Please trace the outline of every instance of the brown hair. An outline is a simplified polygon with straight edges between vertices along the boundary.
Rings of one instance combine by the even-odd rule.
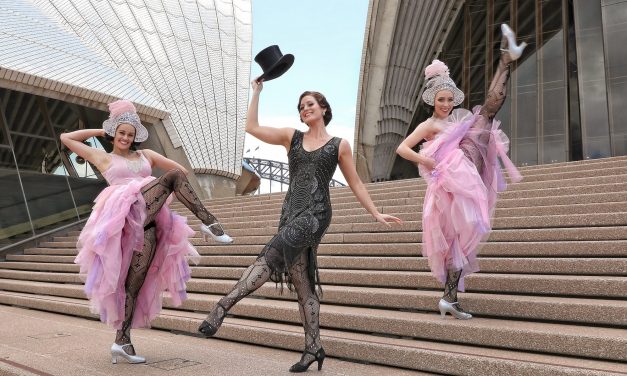
[[[300,117],[300,108],[301,102],[303,97],[308,96],[312,96],[317,102],[321,107],[325,109],[325,114],[324,112],[323,118],[325,126],[329,124],[332,118],[332,109],[324,95],[316,91],[305,91],[300,95],[297,107],[298,112]],[[301,118],[301,123],[304,120]]]

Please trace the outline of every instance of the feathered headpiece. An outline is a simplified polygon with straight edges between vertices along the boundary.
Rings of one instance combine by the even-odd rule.
[[[125,100],[118,100],[111,103],[108,106],[110,113],[109,118],[103,122],[103,128],[109,136],[114,137],[116,130],[119,125],[124,123],[132,125],[136,130],[135,138],[134,142],[139,143],[145,141],[148,137],[148,131],[141,123],[141,121],[132,102]]]
[[[454,105],[456,106],[462,103],[464,99],[464,95],[462,91],[457,88],[454,81],[450,78],[448,66],[442,62],[436,59],[429,65],[425,69],[425,78],[426,82],[422,97],[424,102],[431,106],[434,106],[435,95],[440,91],[444,90],[448,90],[452,92],[454,97]]]

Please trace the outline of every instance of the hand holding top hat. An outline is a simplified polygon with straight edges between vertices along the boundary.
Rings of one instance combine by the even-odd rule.
[[[263,71],[263,74],[256,79],[257,82],[268,81],[279,77],[287,71],[292,65],[294,61],[294,56],[290,54],[283,55],[277,45],[272,45],[267,47],[261,51],[255,56],[254,60],[259,64]]]

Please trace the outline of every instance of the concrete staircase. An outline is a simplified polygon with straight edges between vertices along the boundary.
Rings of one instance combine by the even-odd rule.
[[[323,346],[329,356],[442,374],[477,375],[627,375],[627,156],[522,168],[524,180],[500,197],[491,238],[480,251],[481,272],[467,278],[467,292],[459,296],[465,308],[476,316],[470,321],[442,319],[436,311],[442,288],[429,273],[427,262],[421,255],[421,211],[425,185],[421,179],[369,184],[368,188],[380,211],[400,216],[406,223],[390,229],[376,223],[356,201],[348,188],[332,189],[334,217],[317,255],[324,292],[321,316]],[[153,324],[157,328],[194,333],[204,315],[233,284],[276,231],[283,194],[213,200],[206,203],[236,241],[233,245],[204,244],[200,238],[192,239],[202,256],[201,264],[193,268],[193,279],[188,283],[189,300],[175,310],[166,298],[163,312]],[[73,260],[78,232],[71,232],[16,255],[10,255],[0,265],[0,303],[92,318]],[[281,294],[270,282],[235,307],[218,333],[219,338],[301,351],[303,344],[303,333],[294,294]],[[172,207],[188,216],[195,230],[200,223],[178,202]]]

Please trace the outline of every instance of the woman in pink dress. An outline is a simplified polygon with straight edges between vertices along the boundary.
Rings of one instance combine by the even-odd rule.
[[[148,149],[137,151],[131,150],[148,137],[147,129],[142,125],[133,104],[125,99],[109,104],[110,116],[103,124],[103,129],[87,129],[61,134],[61,141],[71,150],[98,168],[109,184],[97,197],[91,214],[79,237],[77,245],[79,252],[74,262],[80,265],[80,274],[85,282],[85,292],[90,301],[92,312],[99,314],[101,320],[117,329],[115,341],[111,348],[112,362],[116,363],[119,356],[131,363],[144,363],[145,359],[135,354],[130,335],[131,328],[148,327],[162,308],[162,293],[167,290],[173,304],[179,306],[186,297],[186,282],[190,277],[189,258],[197,264],[199,255],[187,239],[195,233],[186,223],[186,218],[171,212],[167,206],[171,193],[202,221],[201,230],[206,241],[208,237],[220,242],[229,243],[233,240],[225,233],[216,218],[203,206],[186,178],[187,170],[176,162]],[[113,150],[110,154],[83,143],[87,138],[105,136],[113,142]],[[151,176],[152,166],[168,171],[159,178]]]
[[[464,101],[464,95],[449,76],[448,66],[436,59],[425,70],[426,85],[422,97],[426,104],[434,107],[433,116],[422,123],[398,146],[397,153],[404,158],[418,164],[420,173],[428,183],[423,205],[422,235],[423,255],[428,258],[431,271],[436,278],[444,284],[444,294],[438,305],[442,318],[447,312],[457,319],[471,319],[471,315],[463,310],[458,303],[457,291],[464,291],[464,276],[479,270],[476,256],[480,242],[486,240],[491,230],[491,220],[496,201],[497,193],[507,189],[497,158],[503,162],[512,181],[520,181],[521,177],[507,156],[508,140],[505,134],[498,128],[501,123],[493,118],[504,102],[510,63],[519,58],[526,44],[516,45],[514,32],[507,25],[502,24],[501,56],[484,104],[473,109],[473,113],[464,109],[451,110]],[[418,154],[412,150],[422,139],[427,140]]]

